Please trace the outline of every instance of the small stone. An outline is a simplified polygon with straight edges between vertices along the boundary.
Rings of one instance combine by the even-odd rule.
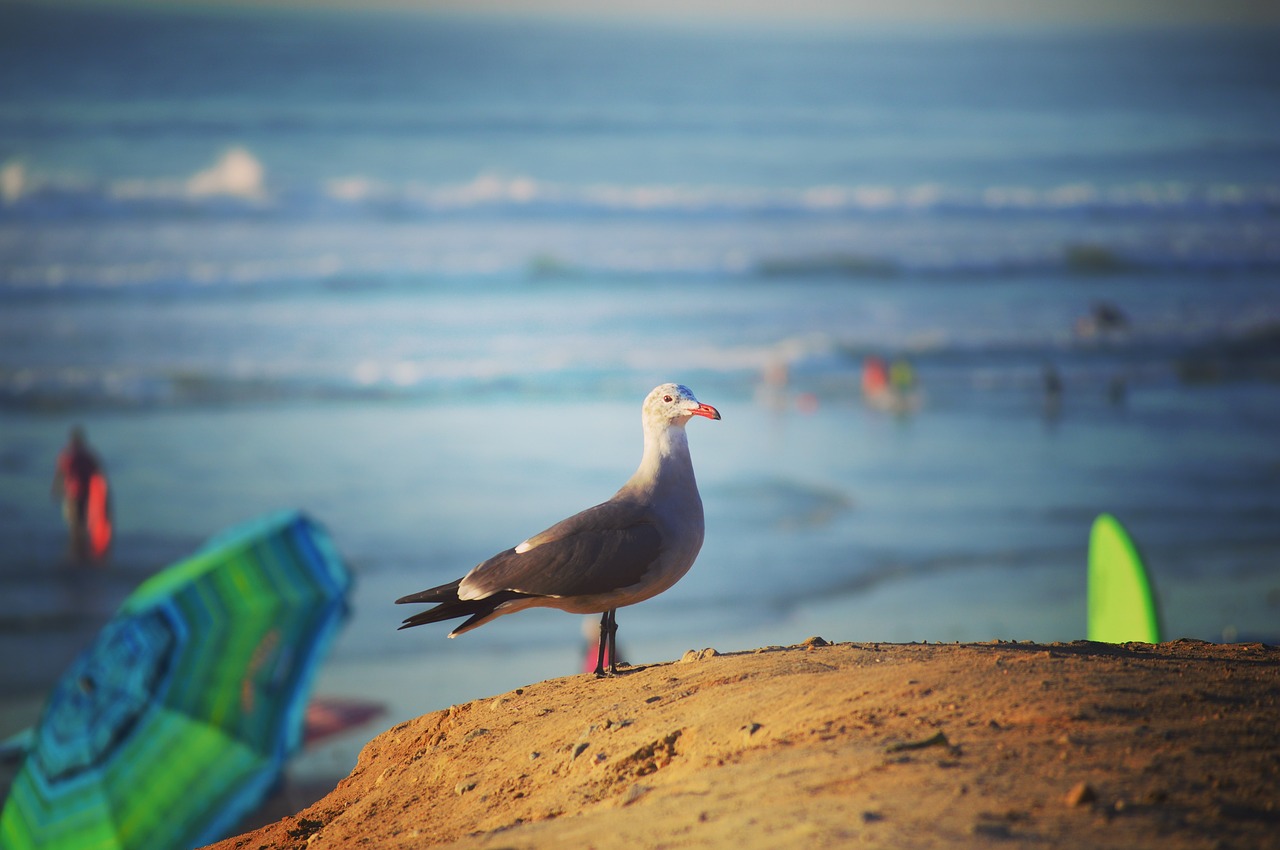
[[[475,789],[477,782],[468,780],[457,784],[454,789],[456,794],[460,796],[465,794]]]
[[[1065,800],[1066,804],[1071,807],[1079,807],[1096,801],[1097,797],[1096,793],[1092,787],[1086,782],[1080,782],[1071,789],[1067,794]]]
[[[620,805],[624,807],[630,805],[640,799],[650,788],[637,784],[631,786],[621,799]]]
[[[952,746],[944,733],[940,731],[927,739],[916,741],[895,743],[887,748],[885,752],[894,753],[906,751],[923,749],[934,746],[952,747]]]
[[[713,648],[708,647],[701,650],[688,650],[681,658],[678,663],[690,663],[699,661],[714,657],[719,655],[718,651]]]

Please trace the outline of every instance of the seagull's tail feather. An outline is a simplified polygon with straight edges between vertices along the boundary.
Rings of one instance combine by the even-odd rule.
[[[396,603],[438,603],[435,607],[406,618],[398,629],[407,628],[464,617],[469,618],[450,633],[450,638],[478,626],[492,618],[498,608],[512,601],[532,598],[528,595],[512,591],[502,591],[480,599],[460,600],[457,593],[461,579],[448,584],[429,589],[397,599]]]

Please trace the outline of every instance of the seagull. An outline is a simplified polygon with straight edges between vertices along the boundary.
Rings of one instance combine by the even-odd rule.
[[[453,638],[499,617],[534,607],[550,607],[576,614],[602,613],[596,676],[605,676],[605,657],[610,657],[609,674],[616,674],[616,609],[642,602],[672,587],[691,567],[704,541],[704,515],[690,456],[685,425],[695,416],[721,420],[717,408],[701,403],[687,386],[667,382],[653,389],[642,403],[643,455],[635,474],[608,500],[568,518],[479,564],[460,579],[397,599],[396,603],[435,603],[435,607],[404,619],[401,629],[463,617],[468,618],[447,636]]]

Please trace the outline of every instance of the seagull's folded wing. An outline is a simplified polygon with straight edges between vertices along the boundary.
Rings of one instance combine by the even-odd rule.
[[[508,590],[531,595],[561,597],[585,596],[608,593],[638,584],[647,572],[654,567],[662,551],[662,536],[649,511],[644,506],[625,502],[606,502],[575,515],[534,536],[520,546],[501,553],[476,567],[461,583],[460,594],[463,598],[482,598],[499,591]]]

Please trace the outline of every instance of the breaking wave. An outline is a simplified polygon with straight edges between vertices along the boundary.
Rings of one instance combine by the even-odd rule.
[[[532,176],[485,172],[465,182],[435,183],[416,181],[392,182],[358,174],[333,176],[314,185],[292,185],[273,180],[267,166],[249,149],[239,145],[223,151],[214,162],[190,174],[164,178],[110,177],[44,173],[15,158],[0,166],[0,217],[13,220],[35,215],[128,216],[171,211],[173,204],[228,216],[249,209],[279,216],[432,216],[482,213],[504,215],[523,213],[576,215],[678,216],[797,215],[820,216],[934,214],[1042,215],[1067,213],[1220,214],[1280,213],[1280,185],[1194,185],[1172,182],[1105,186],[1084,182],[1042,187],[1025,186],[953,187],[928,183],[910,186],[833,184],[791,187],[591,183],[579,185],[542,180]]]

